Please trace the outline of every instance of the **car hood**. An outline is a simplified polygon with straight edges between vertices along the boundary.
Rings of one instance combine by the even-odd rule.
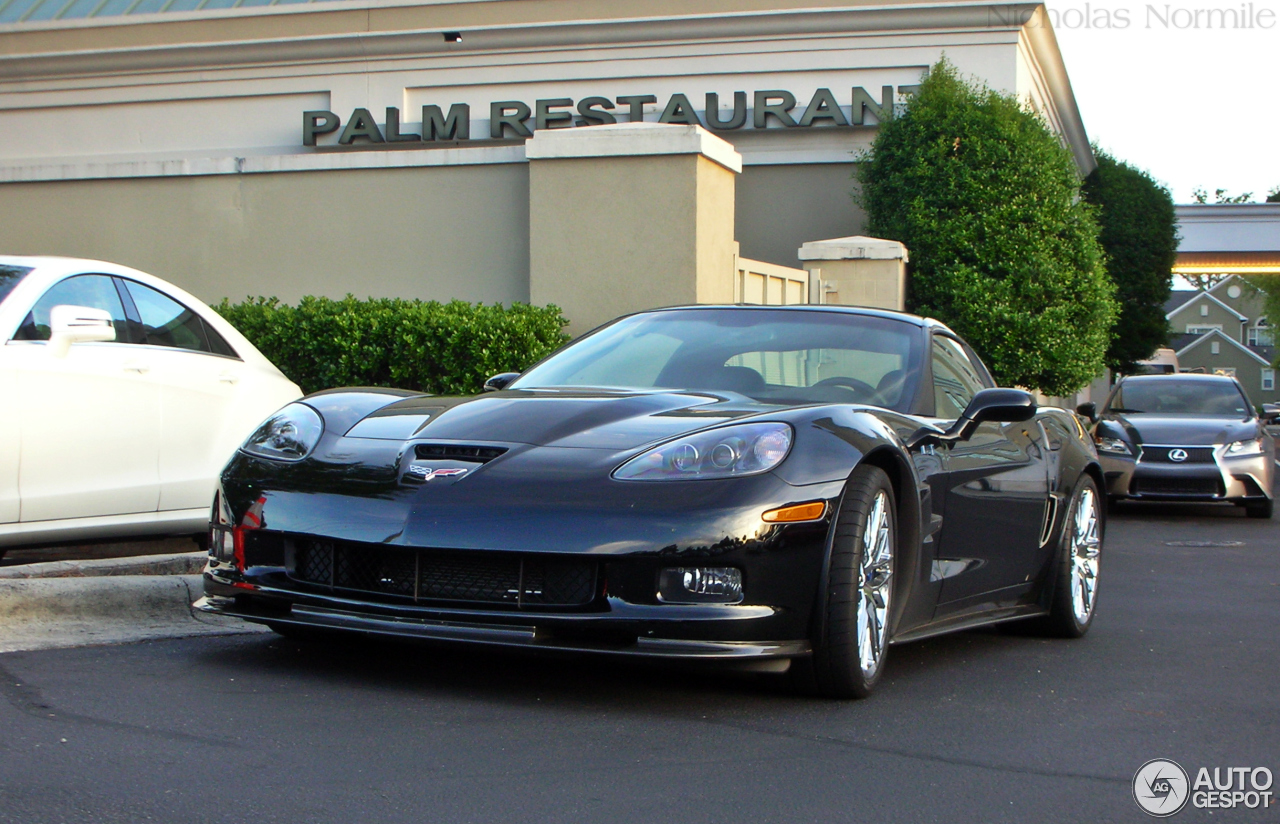
[[[739,395],[666,391],[633,392],[542,390],[511,390],[464,398],[421,396],[403,399],[377,409],[347,430],[346,437],[394,440],[424,440],[517,443],[544,446],[595,448],[622,451],[743,417],[779,410],[777,406],[761,404]]]
[[[1158,416],[1160,415],[1138,414],[1107,416],[1108,420],[1120,425],[1133,443],[1188,446],[1221,444],[1253,438],[1258,435],[1258,422],[1254,419],[1187,416]]]

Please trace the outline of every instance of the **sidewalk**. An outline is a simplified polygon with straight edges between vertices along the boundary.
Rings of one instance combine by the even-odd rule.
[[[0,652],[122,643],[149,639],[269,631],[262,627],[193,611],[190,605],[203,592],[200,572],[206,555],[200,552],[86,561],[64,561],[0,568]]]

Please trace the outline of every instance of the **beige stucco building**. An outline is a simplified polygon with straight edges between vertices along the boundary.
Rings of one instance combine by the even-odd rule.
[[[903,104],[926,68],[945,55],[964,73],[1019,96],[1043,116],[1088,172],[1093,158],[1047,15],[1039,3],[985,4],[920,0],[656,0],[642,4],[605,0],[353,0],[194,10],[197,0],[0,0],[0,249],[7,253],[75,255],[113,260],[155,273],[210,301],[264,293],[292,301],[305,294],[412,297],[506,302],[536,299],[529,281],[534,258],[555,261],[554,251],[535,237],[543,210],[568,201],[531,192],[530,133],[638,120],[701,126],[729,143],[740,159],[728,192],[734,213],[713,225],[748,258],[796,268],[802,243],[862,234],[865,220],[852,198],[854,163],[890,107]],[[626,242],[632,227],[587,220],[581,229],[602,289],[611,289],[612,264],[636,254]],[[683,300],[655,286],[643,292],[656,305]],[[612,213],[606,187],[593,214]],[[629,167],[635,177],[653,168],[642,160]],[[578,179],[584,198],[593,182]]]

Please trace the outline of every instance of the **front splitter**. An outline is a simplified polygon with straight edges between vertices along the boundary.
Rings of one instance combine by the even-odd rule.
[[[543,632],[532,626],[496,625],[400,617],[371,616],[330,608],[295,604],[289,612],[269,615],[237,607],[235,601],[205,596],[195,602],[194,607],[204,613],[240,618],[251,622],[337,630],[412,639],[548,651],[690,661],[764,661],[809,656],[813,650],[807,641],[769,641],[763,642],[711,641],[639,637],[629,644],[595,643],[581,638],[567,639]]]

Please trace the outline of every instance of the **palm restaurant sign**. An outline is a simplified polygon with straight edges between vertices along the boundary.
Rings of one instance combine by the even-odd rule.
[[[686,94],[674,93],[666,101],[657,122],[702,126],[717,131],[825,126],[849,127],[865,125],[868,112],[880,123],[893,111],[895,86],[881,86],[878,99],[860,85],[838,93],[828,88],[818,88],[805,105],[799,105],[795,94],[784,89],[733,93],[731,106],[722,106],[719,93],[707,93],[701,113]],[[446,111],[441,105],[422,105],[420,122],[403,123],[398,107],[387,107],[381,126],[369,109],[356,108],[345,122],[332,111],[307,111],[303,113],[303,146],[317,146],[320,137],[337,135],[336,145],[345,146],[472,140],[472,114],[470,104],[454,103]],[[533,104],[515,99],[489,103],[488,138],[493,140],[529,138],[535,130],[616,123],[623,118],[633,123],[644,120],[646,106],[657,108],[658,96],[641,94],[614,97],[592,96],[576,100],[566,97],[534,100]],[[919,86],[897,85],[897,94],[913,94]]]

